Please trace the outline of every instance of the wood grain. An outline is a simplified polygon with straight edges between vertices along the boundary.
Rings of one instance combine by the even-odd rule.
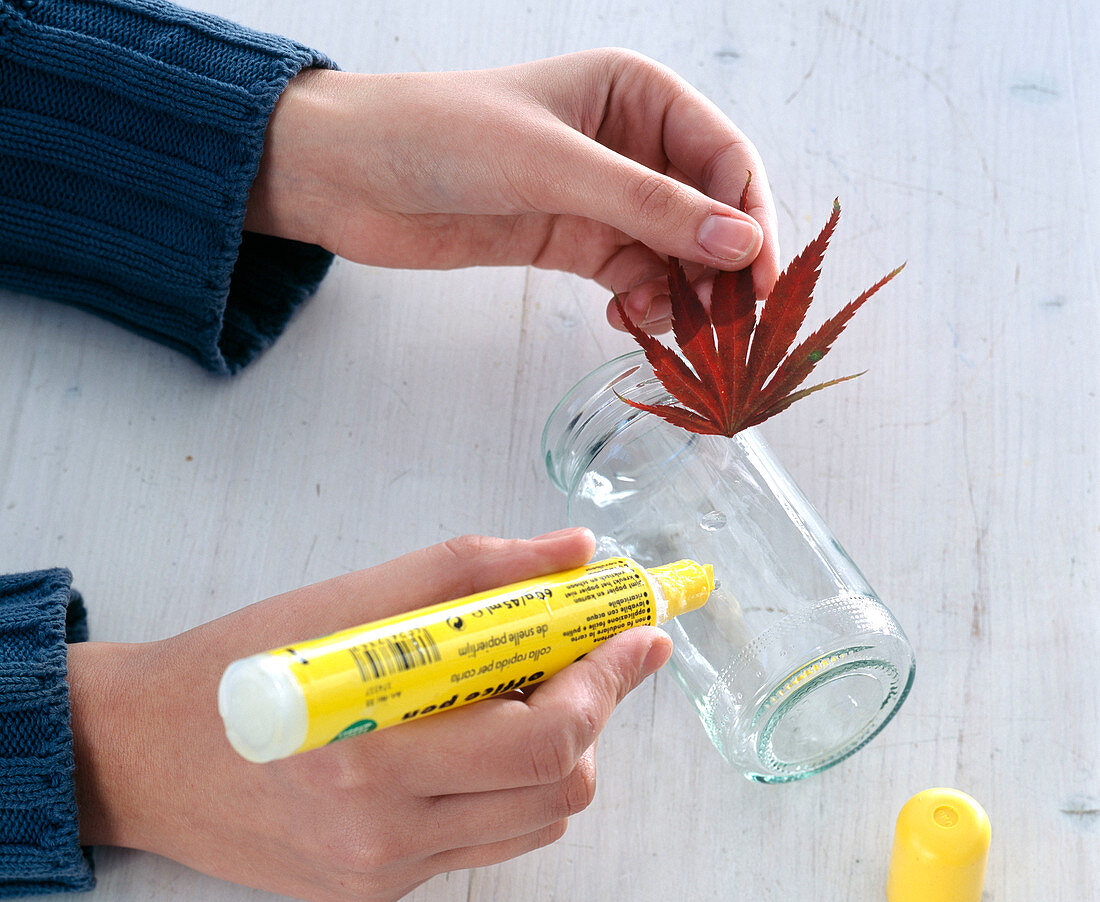
[[[868,376],[805,401],[765,427],[767,437],[910,634],[918,653],[917,685],[901,714],[866,750],[824,775],[786,788],[750,785],[724,765],[669,676],[660,674],[623,703],[601,741],[598,798],[556,845],[503,865],[438,877],[412,894],[412,900],[869,900],[881,898],[895,815],[908,796],[933,784],[961,787],[985,804],[994,828],[985,899],[1073,902],[1096,898],[1100,859],[1100,599],[1098,336],[1100,208],[1099,31],[1094,4],[1005,0],[995,5],[931,0],[920,4],[653,2],[577,3],[204,0],[196,6],[321,47],[348,69],[391,71],[493,66],[606,44],[629,46],[664,61],[705,91],[754,139],[768,166],[787,256],[815,234],[838,194],[845,210],[823,274],[820,305],[831,310],[903,259],[908,269],[855,319],[824,366],[830,376],[866,366]],[[94,636],[128,642],[171,634],[263,597],[464,532],[531,535],[562,524],[565,504],[541,471],[539,430],[558,397],[592,367],[631,346],[604,323],[605,292],[568,275],[515,269],[434,273],[378,270],[341,263],[273,349],[233,381],[210,379],[185,359],[77,311],[12,295],[0,302],[0,421],[0,569],[69,565],[91,606]],[[99,899],[260,900],[266,895],[220,883],[153,856],[112,849],[98,852]]]

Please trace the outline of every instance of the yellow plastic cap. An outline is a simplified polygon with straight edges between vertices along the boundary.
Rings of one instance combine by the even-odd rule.
[[[898,816],[887,881],[886,895],[888,902],[979,902],[982,895],[991,831],[989,819],[982,807],[968,794],[948,788],[932,788],[913,796],[903,807]]]
[[[702,606],[708,599],[714,588],[713,567],[688,560],[682,560],[652,568],[647,571],[660,583],[669,608],[663,617],[659,617],[658,623]]]

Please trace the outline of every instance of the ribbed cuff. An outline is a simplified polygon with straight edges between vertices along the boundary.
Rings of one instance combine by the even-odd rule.
[[[80,847],[74,784],[74,757],[67,681],[66,640],[81,641],[87,638],[86,618],[81,598],[70,586],[71,574],[67,570],[55,569],[0,577],[0,897],[88,890],[94,886],[90,851]]]
[[[266,126],[279,95],[302,67],[333,66],[323,55],[287,39],[152,0],[0,0],[0,285],[63,301],[94,311],[185,352],[216,373],[237,371],[277,337],[296,307],[315,290],[333,256],[319,247],[282,239],[241,235],[248,193],[259,166]]]

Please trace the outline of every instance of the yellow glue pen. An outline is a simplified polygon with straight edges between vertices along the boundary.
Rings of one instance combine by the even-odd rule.
[[[535,684],[570,664],[613,635],[638,625],[655,625],[704,604],[714,587],[713,568],[685,560],[647,570],[627,558],[614,558],[553,575],[533,579],[345,630],[325,637],[237,660],[228,666],[219,684],[218,705],[230,743],[244,758],[256,762],[272,761],[328,744],[332,741],[398,724]]]

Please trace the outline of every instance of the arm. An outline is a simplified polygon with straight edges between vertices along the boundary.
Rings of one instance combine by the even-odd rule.
[[[669,324],[662,255],[675,255],[700,267],[741,268],[753,262],[758,294],[765,295],[779,272],[775,214],[762,162],[751,143],[722,113],[675,74],[642,56],[621,50],[591,51],[504,69],[443,74],[353,75],[308,68],[329,65],[323,57],[292,42],[150,0],[111,0],[95,6],[100,18],[78,18],[68,2],[26,5],[0,0],[0,50],[8,67],[5,87],[21,100],[0,113],[0,178],[0,285],[66,301],[101,313],[188,353],[214,372],[234,372],[270,343],[321,279],[334,253],[378,265],[445,267],[484,264],[529,264],[572,271],[621,293],[631,318],[658,332]],[[735,208],[747,171],[753,174],[747,217]]]

